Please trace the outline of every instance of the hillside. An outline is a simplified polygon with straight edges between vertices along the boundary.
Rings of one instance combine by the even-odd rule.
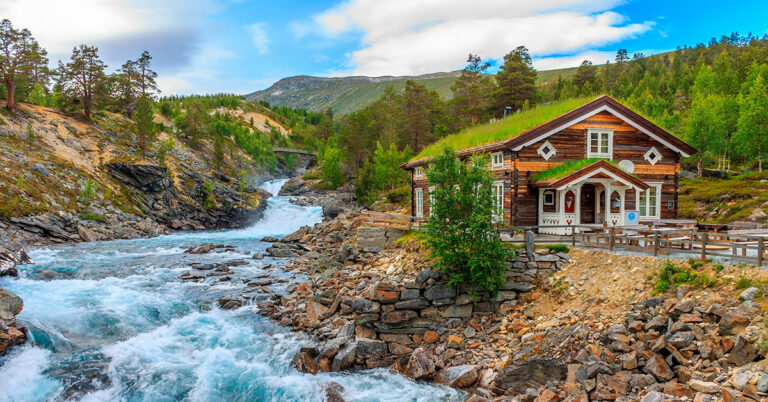
[[[401,92],[407,80],[414,80],[431,90],[435,90],[444,99],[449,99],[451,95],[451,87],[456,79],[460,75],[460,71],[455,71],[412,76],[402,76],[368,77],[360,76],[325,78],[326,77],[298,76],[283,78],[268,88],[246,95],[246,99],[254,101],[266,101],[275,106],[288,106],[294,108],[303,108],[315,111],[322,111],[330,107],[336,115],[345,115],[358,110],[372,103],[382,95],[386,87],[391,86]],[[556,80],[558,76],[569,77],[575,73],[576,67],[538,72],[540,84],[544,84],[552,80]]]
[[[186,230],[241,227],[260,217],[266,205],[265,200],[269,195],[255,188],[254,184],[273,175],[260,169],[251,156],[240,148],[231,147],[220,164],[215,162],[213,144],[209,139],[202,139],[194,149],[183,138],[171,139],[168,133],[178,131],[171,121],[157,114],[154,119],[165,128],[158,135],[159,144],[148,149],[145,158],[141,155],[133,130],[134,122],[121,115],[103,111],[95,115],[91,123],[46,107],[30,104],[19,104],[19,113],[11,114],[3,110],[0,119],[0,187],[0,240],[20,244],[71,241],[82,241],[150,236],[181,229]],[[233,109],[230,114],[246,119],[259,116]],[[158,155],[162,147],[167,156]],[[259,114],[266,121],[267,117]]]

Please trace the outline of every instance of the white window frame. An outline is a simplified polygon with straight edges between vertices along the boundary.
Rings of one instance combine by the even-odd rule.
[[[504,216],[504,200],[505,194],[504,181],[494,181],[492,185],[492,190],[494,201],[494,219],[498,222],[502,221]]]
[[[644,155],[644,159],[646,159],[651,165],[655,165],[663,159],[661,154],[656,147],[651,147]],[[651,157],[652,152],[656,154],[657,158],[651,158]]]
[[[556,197],[555,191],[553,190],[544,190],[543,195],[543,205],[546,206],[551,206],[555,205]],[[552,196],[551,201],[547,202],[547,198],[548,194]]]
[[[636,191],[636,202],[637,210],[639,211],[640,219],[660,219],[661,205],[661,199],[662,189],[663,183],[659,182],[647,182],[645,183],[651,187],[647,190],[641,191]],[[655,208],[655,214],[652,215],[648,214],[648,205],[647,201],[650,196],[650,191],[654,188],[656,193]],[[641,194],[643,194],[646,203],[644,212],[641,206]]]
[[[430,210],[430,215],[434,204],[435,197],[434,196],[435,186],[430,186],[428,189],[429,194],[428,195],[429,206]]]
[[[419,218],[423,217],[423,189],[421,188],[416,188],[414,197],[415,201],[415,211],[416,217],[420,217]]]
[[[551,157],[556,156],[557,152],[556,148],[547,140],[538,148],[537,153],[541,155],[545,160],[549,160]],[[544,148],[547,148],[547,146],[550,150],[550,152],[546,153],[544,152]]]
[[[613,152],[613,137],[614,131],[613,129],[595,128],[591,128],[587,130],[587,158],[604,158],[612,160]],[[591,152],[592,138],[593,133],[598,135],[597,144],[598,152]],[[607,133],[607,143],[608,149],[607,153],[601,152],[603,135]]]
[[[491,164],[492,168],[502,168],[504,164],[504,161],[503,152],[493,152],[495,153],[491,153]]]
[[[420,167],[416,167],[414,170],[414,178],[419,179],[419,178],[423,178],[423,169]]]

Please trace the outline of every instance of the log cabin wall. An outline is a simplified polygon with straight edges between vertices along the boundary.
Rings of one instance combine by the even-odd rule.
[[[623,160],[630,160],[634,165],[634,175],[647,183],[662,183],[660,213],[662,219],[677,218],[677,178],[679,174],[679,154],[605,110],[524,148],[517,152],[517,159],[514,167],[518,176],[518,195],[517,226],[538,225],[538,190],[528,184],[531,176],[537,172],[549,169],[565,162],[587,158],[587,130],[591,128],[605,128],[613,130],[613,162],[618,163]],[[547,141],[556,148],[556,154],[546,161],[537,151]],[[654,165],[650,164],[644,157],[647,151],[654,146],[663,158]],[[635,209],[637,197],[633,189],[626,192],[626,210]]]

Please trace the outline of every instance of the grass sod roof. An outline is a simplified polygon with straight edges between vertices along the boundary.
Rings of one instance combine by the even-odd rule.
[[[574,98],[536,106],[528,110],[521,111],[498,121],[465,129],[455,134],[447,136],[426,147],[410,161],[414,161],[439,155],[446,146],[456,150],[460,150],[482,145],[511,139],[524,132],[545,123],[585,104],[593,100],[592,96],[583,98]]]
[[[537,172],[531,175],[531,181],[553,181],[564,177],[596,162],[603,160],[617,167],[617,165],[607,160],[599,158],[587,158],[566,162],[543,171]]]

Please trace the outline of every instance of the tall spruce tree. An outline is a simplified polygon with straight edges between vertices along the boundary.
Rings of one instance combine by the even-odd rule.
[[[146,159],[146,152],[148,145],[155,141],[155,126],[153,120],[153,116],[152,99],[147,95],[142,95],[138,100],[137,105],[137,109],[134,116],[136,133],[138,137],[140,151],[143,159]]]
[[[488,112],[488,107],[490,102],[489,95],[493,87],[493,83],[490,78],[485,73],[490,66],[490,63],[485,62],[477,55],[469,54],[467,61],[467,66],[462,70],[461,75],[454,83],[451,88],[453,95],[454,115],[461,120],[460,125],[461,127],[473,125],[477,124]]]
[[[536,105],[538,99],[537,90],[535,83],[537,74],[532,65],[532,60],[527,48],[524,46],[520,46],[504,56],[504,64],[496,75],[496,79],[498,86],[494,93],[494,107],[493,114],[500,117],[506,107],[511,107],[513,111],[521,110],[526,103],[530,106]]]

